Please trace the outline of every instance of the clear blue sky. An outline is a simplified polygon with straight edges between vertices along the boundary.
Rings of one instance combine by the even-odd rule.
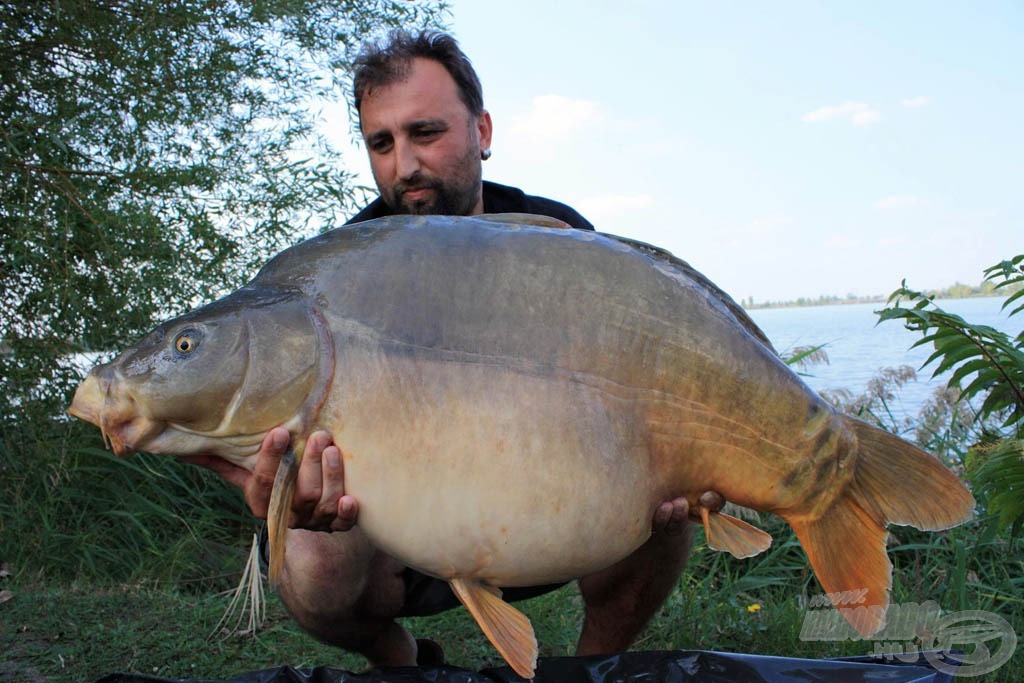
[[[983,268],[1024,250],[1024,3],[1018,2],[604,2],[519,0],[504,2],[455,0],[448,25],[478,69],[495,128],[492,159],[484,164],[484,177],[567,202],[581,211],[602,231],[633,237],[666,248],[695,266],[737,299],[786,300],[804,296],[889,294],[905,277],[913,288],[980,283]]]

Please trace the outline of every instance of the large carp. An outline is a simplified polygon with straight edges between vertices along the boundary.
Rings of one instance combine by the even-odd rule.
[[[701,493],[714,490],[735,504],[780,515],[794,529],[825,592],[864,594],[853,624],[865,636],[883,627],[892,570],[884,548],[887,523],[941,530],[969,518],[975,502],[960,480],[934,457],[887,433],[837,412],[793,374],[741,308],[689,265],[658,249],[607,235],[487,217],[393,217],[330,231],[280,253],[245,288],[164,324],[108,364],[95,367],[77,391],[70,412],[99,425],[115,452],[213,453],[250,469],[265,433],[278,424],[290,429],[297,454],[313,429],[327,429],[343,454],[346,490],[360,501],[359,525],[378,548],[421,571],[447,580],[498,649],[520,674],[530,676],[537,648],[528,619],[501,599],[494,587],[545,584],[588,575],[627,556],[648,539],[653,512],[661,501],[685,495],[712,546],[744,557],[766,548],[770,538],[761,530],[701,505]],[[272,573],[280,566],[286,501],[271,503]]]

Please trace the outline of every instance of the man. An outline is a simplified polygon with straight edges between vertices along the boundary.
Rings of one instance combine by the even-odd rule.
[[[481,85],[470,63],[453,38],[444,34],[395,32],[386,47],[371,46],[357,59],[354,83],[355,104],[380,197],[351,219],[350,223],[399,213],[462,215],[505,212],[538,213],[558,218],[579,229],[593,229],[589,222],[568,206],[483,180],[481,162],[489,157],[493,122],[483,106]],[[279,594],[291,614],[302,627],[321,640],[363,654],[374,666],[402,666],[443,662],[443,653],[432,640],[415,640],[394,618],[434,614],[459,604],[445,582],[417,573],[372,547],[357,525],[358,501],[345,494],[340,453],[326,433],[317,432],[308,439],[299,472]],[[685,498],[665,502],[654,512],[651,539],[631,556],[597,574],[578,579],[586,614],[577,649],[579,655],[616,653],[627,649],[672,590],[684,565],[693,536]],[[276,468],[289,440],[287,431],[278,428],[267,435],[252,474],[216,458],[192,457],[243,489],[254,514],[265,519]],[[505,599],[516,600],[553,590],[556,586],[506,590]]]

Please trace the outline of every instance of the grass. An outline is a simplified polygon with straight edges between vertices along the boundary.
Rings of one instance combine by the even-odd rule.
[[[21,681],[93,681],[110,672],[133,672],[172,678],[225,678],[243,671],[285,663],[301,664],[324,663],[343,666],[361,666],[360,659],[317,644],[295,628],[275,600],[265,628],[257,637],[210,638],[226,603],[215,594],[195,595],[168,588],[75,586],[64,588],[25,585],[13,588],[14,597],[2,606],[3,625],[0,629],[0,647],[6,654],[6,662],[0,666],[0,680]]]
[[[0,651],[6,654],[0,666],[0,681],[93,681],[111,672],[133,672],[168,678],[228,679],[244,672],[285,665],[300,667],[326,666],[358,672],[367,666],[363,658],[317,643],[293,624],[276,598],[270,598],[266,623],[256,635],[212,635],[230,597],[195,583],[139,582],[132,584],[106,584],[96,581],[65,584],[36,580],[21,571],[0,583],[13,597],[0,605]],[[870,654],[872,641],[805,642],[800,639],[807,596],[818,592],[792,538],[771,520],[767,526],[778,536],[774,550],[759,561],[738,561],[708,549],[698,542],[684,578],[633,649],[650,651],[698,649],[815,658]],[[894,599],[901,602],[935,599],[946,609],[983,609],[997,612],[1012,623],[1018,634],[1024,633],[1022,594],[1022,548],[997,539],[968,553],[966,543],[978,530],[960,529],[907,542],[891,550],[897,567]],[[405,623],[416,635],[433,637],[444,645],[450,664],[476,670],[504,664],[465,611],[458,609],[435,617],[408,619]],[[581,620],[581,602],[573,585],[519,605],[533,621],[543,657],[571,655]],[[1024,663],[1019,656],[984,680],[1024,681]],[[771,567],[783,567],[776,576]]]
[[[318,643],[295,628],[275,598],[269,606],[267,623],[257,636],[209,637],[227,603],[222,596],[184,594],[174,589],[146,587],[83,587],[59,588],[15,585],[13,598],[0,607],[0,648],[7,656],[0,668],[0,681],[93,681],[110,672],[133,672],[169,678],[226,679],[244,672],[283,665],[302,667],[321,665],[356,671],[364,669],[365,660]],[[759,612],[749,612],[745,599],[714,603],[692,580],[681,584],[634,650],[706,649],[813,657],[862,654],[871,648],[851,643],[801,643],[798,638],[803,613],[794,598],[778,606],[766,601]],[[503,664],[464,610],[454,610],[441,616],[406,620],[416,634],[431,636],[444,644],[450,663],[475,670]],[[534,622],[542,656],[561,656],[573,653],[580,615],[580,600],[574,588],[570,587],[521,605]]]

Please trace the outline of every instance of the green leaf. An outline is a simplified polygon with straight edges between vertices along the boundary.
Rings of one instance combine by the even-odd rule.
[[[948,383],[950,386],[961,386],[962,381],[969,375],[973,373],[981,373],[989,368],[990,362],[986,357],[973,360],[964,363],[954,371]]]
[[[976,407],[972,425],[983,437],[986,445],[977,449],[975,460],[985,462],[978,470],[977,484],[983,488],[1000,524],[1019,527],[1022,523],[1024,484],[1020,453],[1021,426],[1024,422],[1024,332],[1012,337],[987,325],[974,325],[936,306],[933,300],[908,288],[905,282],[889,297],[890,305],[906,300],[915,302],[913,309],[895,306],[879,312],[880,321],[902,319],[906,327],[922,335],[912,346],[932,345],[932,350],[922,367],[932,367],[932,377],[951,373],[947,386],[960,388],[960,400]],[[1002,310],[1016,305],[1024,294],[1023,255],[1017,255],[985,270],[985,281],[1009,289]],[[1011,315],[1024,309],[1022,305],[1014,308]]]
[[[971,477],[972,482],[979,491],[988,497],[989,512],[997,515],[1002,526],[1011,526],[1024,517],[1024,441],[1016,440],[1007,440],[979,453],[980,466],[976,466]]]

